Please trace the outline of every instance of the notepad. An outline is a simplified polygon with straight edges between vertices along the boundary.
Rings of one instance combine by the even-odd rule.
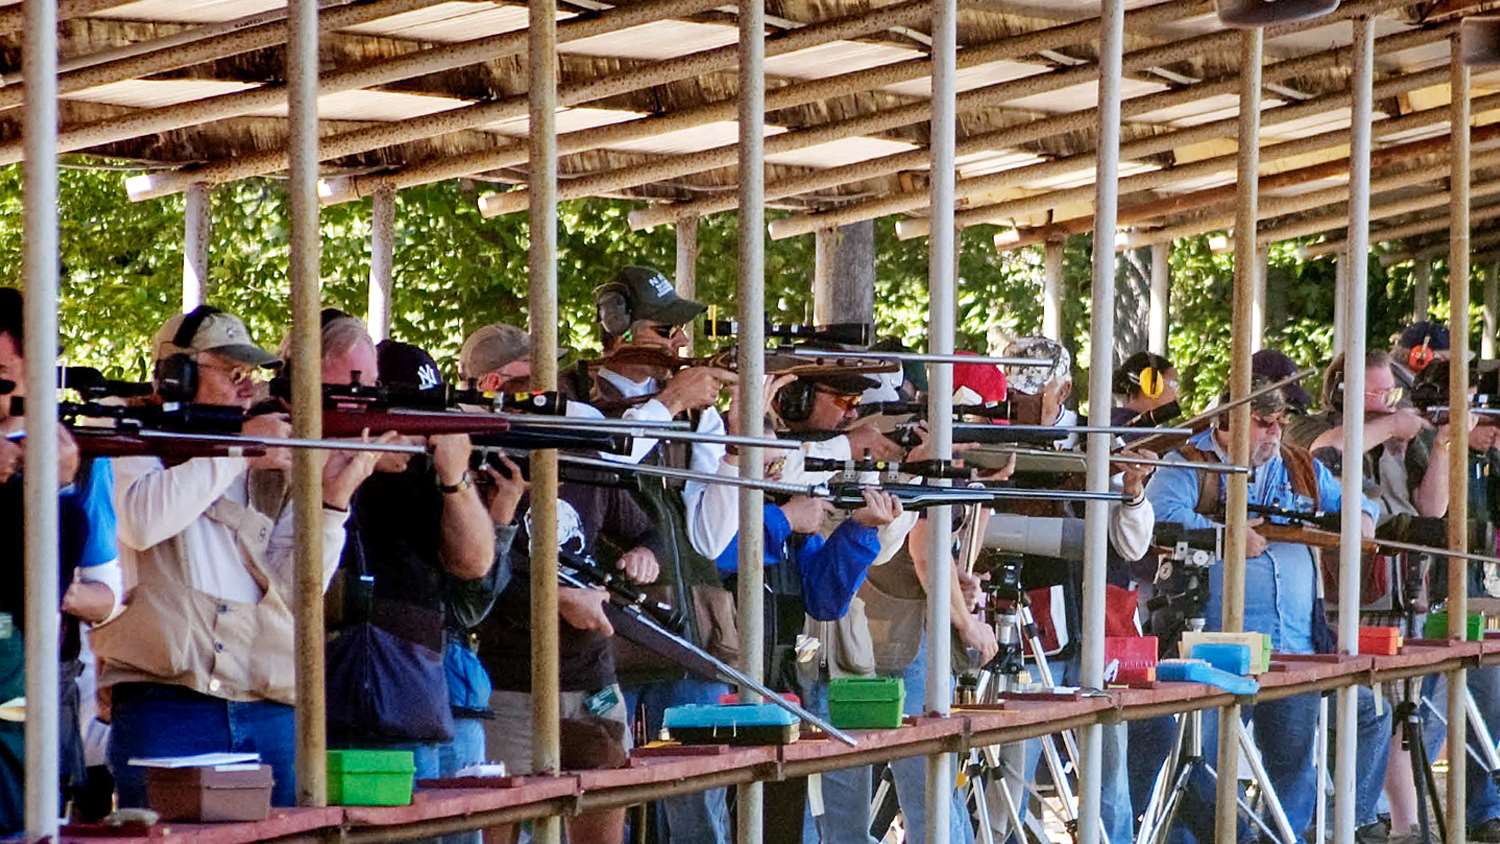
[[[133,766],[156,768],[173,768],[212,767],[218,770],[242,770],[251,769],[258,765],[260,758],[258,753],[216,752],[185,756],[141,758],[131,758],[127,763]]]

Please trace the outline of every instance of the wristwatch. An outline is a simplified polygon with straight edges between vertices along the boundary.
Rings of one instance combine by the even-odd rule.
[[[469,488],[473,485],[473,477],[472,472],[466,470],[455,484],[446,485],[439,482],[437,486],[441,493],[446,494],[455,494]]]

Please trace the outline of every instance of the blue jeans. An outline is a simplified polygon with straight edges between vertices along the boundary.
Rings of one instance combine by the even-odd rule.
[[[180,686],[150,683],[123,683],[113,686],[112,727],[108,750],[108,763],[116,782],[121,807],[140,808],[146,806],[145,769],[128,765],[130,758],[192,755],[211,752],[257,752],[263,764],[272,766],[274,779],[272,802],[278,806],[291,806],[296,804],[295,765],[295,726],[293,706],[267,701],[234,702],[204,695]]]
[[[1471,756],[1467,761],[1467,819],[1471,826],[1500,816],[1500,792],[1490,774]],[[1468,670],[1467,684],[1480,714],[1493,737],[1500,724],[1500,666]],[[1423,740],[1429,759],[1433,758],[1446,740],[1446,729],[1443,722],[1424,704],[1421,711],[1423,722]],[[1446,703],[1447,682],[1444,674],[1425,676],[1422,686],[1422,694],[1443,717],[1447,718]],[[1467,737],[1471,748],[1479,748],[1471,728]]]
[[[926,825],[926,757],[918,756],[893,760],[888,763],[892,773],[906,832],[905,841],[909,844],[924,844]],[[925,711],[925,688],[927,672],[926,643],[923,642],[911,664],[901,674],[905,693],[903,715],[922,715]],[[970,844],[973,840],[973,827],[969,820],[962,790],[955,790],[950,817],[950,844]]]
[[[696,844],[729,844],[731,836],[725,789],[721,787],[662,799],[656,803],[656,817],[658,828],[665,830],[665,835],[658,840]],[[647,735],[654,738],[660,731],[664,712],[670,706],[688,704],[717,704],[721,696],[731,691],[725,684],[689,678],[675,681],[628,687],[623,689],[628,720],[633,726],[639,704],[645,704]]]
[[[1101,828],[1111,844],[1128,844],[1133,838],[1135,813],[1132,808],[1130,786],[1126,762],[1129,757],[1127,727],[1123,723],[1101,727],[1102,757]],[[1081,667],[1077,656],[1064,661],[1051,663],[1054,683],[1059,686],[1078,685]],[[1036,781],[1036,771],[1042,755],[1041,741],[1054,741],[1053,737],[1049,737],[1025,742],[1025,780],[1029,783]],[[1069,764],[1066,755],[1059,745],[1059,753],[1064,765]],[[1025,819],[1025,799],[1018,806],[1021,817]],[[1031,667],[1033,677],[1039,679],[1036,668]]]
[[[866,765],[820,774],[824,813],[821,817],[813,817],[811,795],[805,812],[802,841],[806,844],[877,844],[868,832],[872,822],[870,807],[873,792],[871,766]],[[828,700],[829,683],[825,678],[801,688],[803,706],[814,714],[825,718],[829,717]]]
[[[1268,777],[1294,832],[1299,835],[1308,828],[1317,799],[1316,771],[1314,765],[1314,743],[1319,705],[1319,695],[1305,694],[1241,708],[1243,718],[1254,718],[1252,735]],[[1172,835],[1174,842],[1214,841],[1215,782],[1201,769],[1190,780]],[[1203,713],[1203,756],[1210,766],[1216,766],[1220,710],[1210,710]],[[1240,819],[1240,841],[1252,835],[1249,821]]]
[[[1374,692],[1370,687],[1360,686],[1357,695],[1357,736],[1355,782],[1355,825],[1361,827],[1377,822],[1392,738],[1392,705],[1387,701],[1381,701],[1380,714],[1376,713]],[[1330,700],[1330,724],[1336,721],[1336,703]]]
[[[1127,722],[1128,746],[1127,768],[1132,807],[1138,814],[1146,810],[1156,778],[1162,771],[1176,738],[1178,719],[1168,715],[1147,719]]]
[[[438,745],[438,777],[452,777],[461,769],[486,762],[484,724],[481,719],[455,717],[453,738],[449,741]]]

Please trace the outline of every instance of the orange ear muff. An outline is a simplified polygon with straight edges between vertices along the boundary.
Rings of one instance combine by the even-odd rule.
[[[1408,355],[1407,364],[1409,369],[1415,373],[1419,373],[1434,361],[1435,355],[1430,346],[1430,338],[1424,338],[1422,345],[1412,348]]]

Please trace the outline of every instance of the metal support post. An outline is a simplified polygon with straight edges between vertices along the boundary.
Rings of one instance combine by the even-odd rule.
[[[1471,98],[1470,69],[1464,64],[1461,40],[1456,34],[1451,41],[1451,108],[1450,247],[1449,262],[1451,353],[1453,361],[1468,360],[1470,340],[1469,316],[1470,294],[1470,164]],[[1463,714],[1467,671],[1461,668],[1448,676],[1448,735],[1449,759],[1446,818],[1449,844],[1462,844],[1466,840],[1467,808],[1466,773],[1467,720]],[[1466,401],[1450,401],[1450,500],[1447,520],[1449,548],[1467,551],[1468,527],[1468,466],[1469,414]],[[1460,560],[1450,558],[1448,570],[1448,638],[1462,640],[1466,637],[1468,567]],[[1466,397],[1470,380],[1467,365],[1450,366],[1450,396]]]
[[[1060,240],[1049,240],[1044,243],[1043,264],[1043,311],[1042,334],[1047,337],[1061,341],[1064,274],[1064,254],[1065,242]]]
[[[1336,278],[1333,321],[1334,325],[1334,332],[1331,346],[1336,349],[1342,349],[1345,341],[1347,311],[1346,300],[1350,262],[1348,251],[1340,251],[1335,258],[1335,270]]]
[[[1152,264],[1150,292],[1148,335],[1148,349],[1153,353],[1164,356],[1168,356],[1168,331],[1170,312],[1170,244],[1156,244],[1151,247]]]
[[[556,261],[557,243],[557,45],[556,0],[528,0],[528,131],[529,243],[528,258],[532,388],[553,391],[557,386],[558,296]],[[533,773],[552,773],[560,769],[560,722],[558,582],[558,456],[556,450],[546,449],[531,453],[531,602]],[[558,844],[562,839],[561,816],[550,816],[534,821],[533,840],[540,844]]]
[[[699,252],[698,244],[699,218],[694,215],[677,221],[675,225],[676,248],[674,282],[677,295],[684,298],[696,300],[696,269]],[[688,354],[694,354],[694,326],[690,324],[684,327],[688,338]]]
[[[929,353],[953,354],[956,316],[956,232],[954,226],[956,108],[957,0],[932,0],[930,163],[929,310]],[[926,643],[928,662],[925,695],[927,712],[947,716],[951,705],[951,641],[950,586],[948,577],[931,577],[927,586]],[[927,757],[925,798],[927,810],[925,840],[937,844],[948,843],[954,774],[951,753],[938,753]],[[929,414],[934,458],[949,459],[952,454],[952,416],[953,366],[940,364],[929,367]],[[951,560],[951,507],[935,507],[929,516],[928,559]]]
[[[208,285],[208,266],[211,224],[211,212],[210,208],[211,192],[209,186],[203,183],[194,183],[184,192],[184,241],[183,248],[184,260],[182,290],[182,312],[189,312],[201,304]]]
[[[27,80],[23,117],[23,267],[25,281],[25,379],[30,416],[38,421],[57,419],[58,287],[57,22],[57,0],[31,0],[24,4],[23,71]],[[59,703],[58,646],[59,637],[58,542],[58,427],[52,424],[31,425],[24,443],[25,551],[25,692],[31,717],[25,721],[25,828],[27,840],[55,839],[59,829],[59,731],[56,714]]]
[[[289,266],[292,306],[292,420],[294,436],[304,438],[322,437],[320,249],[318,179],[318,0],[290,0],[288,23],[290,36],[286,50],[288,70],[288,144],[290,163],[287,187],[290,199],[291,233]],[[295,548],[297,793],[299,806],[326,805],[326,755],[322,511],[322,457],[311,450],[297,450],[293,452],[292,479],[296,544]]]
[[[765,156],[765,0],[739,0],[739,134],[738,165],[739,185],[737,302],[740,327],[737,361],[742,389],[739,406],[741,434],[758,437],[763,431],[764,413],[761,386],[764,379],[764,252],[766,235],[764,213]],[[763,492],[746,488],[739,492],[738,602],[741,650],[744,669],[755,679],[764,677],[764,575]],[[764,838],[764,786],[758,781],[739,788],[736,823],[738,844],[759,844]],[[763,478],[762,448],[752,447],[741,449],[740,474],[747,478]],[[740,688],[740,700],[751,703],[760,699],[750,689]]]
[[[1413,322],[1427,320],[1431,302],[1431,289],[1432,267],[1431,260],[1424,258],[1418,258],[1413,265],[1414,288],[1413,299]]]
[[[1101,9],[1098,100],[1099,108],[1095,209],[1096,244],[1092,257],[1091,358],[1089,369],[1089,411],[1092,419],[1108,418],[1112,400],[1111,378],[1114,367],[1115,273],[1117,256],[1112,244],[1117,225],[1122,71],[1125,0],[1106,0]],[[1091,501],[1086,506],[1082,596],[1084,624],[1081,655],[1081,687],[1104,688],[1104,631],[1106,576],[1109,547],[1109,510],[1107,502]],[[1079,844],[1095,844],[1103,840],[1101,820],[1103,726],[1094,723],[1080,730],[1079,787]],[[1109,488],[1109,452],[1112,444],[1110,435],[1095,433],[1087,437],[1086,489],[1103,492]]]
[[[1230,394],[1236,400],[1249,394],[1251,387],[1252,326],[1254,321],[1259,172],[1259,144],[1263,33],[1259,28],[1241,32],[1238,145],[1237,150],[1237,217],[1235,227],[1235,266]],[[1229,478],[1226,503],[1227,540],[1224,571],[1221,628],[1235,633],[1243,629],[1248,487],[1246,477]],[[1238,744],[1224,738],[1232,733],[1231,725],[1240,719],[1240,706],[1232,704],[1221,709],[1216,769],[1224,774],[1217,779],[1216,840],[1231,841],[1235,838],[1238,785]],[[1231,460],[1249,462],[1250,406],[1244,402],[1230,414]]]
[[[1364,454],[1364,413],[1368,255],[1370,204],[1371,115],[1373,110],[1374,22],[1368,17],[1356,17],[1353,27],[1352,118],[1349,197],[1348,264],[1345,280],[1342,350],[1345,356],[1343,415],[1344,454]],[[1355,844],[1354,788],[1357,741],[1358,687],[1350,686],[1335,693],[1334,834],[1335,844]],[[1339,576],[1338,639],[1341,653],[1358,655],[1360,547],[1363,514],[1358,507],[1346,507],[1342,512]],[[1363,463],[1351,459],[1342,469],[1342,493],[1351,501],[1360,501],[1363,493]]]
[[[371,337],[377,344],[388,338],[390,333],[395,221],[395,189],[383,188],[373,193],[371,206],[370,273],[368,283],[366,324]]]

